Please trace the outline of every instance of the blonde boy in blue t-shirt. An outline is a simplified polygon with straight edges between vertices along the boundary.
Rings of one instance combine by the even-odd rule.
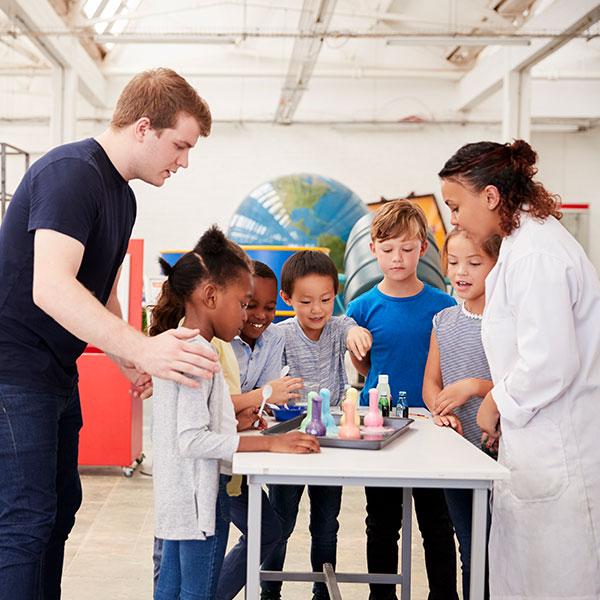
[[[399,391],[406,391],[408,405],[423,407],[421,392],[430,339],[433,315],[443,309],[456,303],[449,295],[420,281],[417,275],[417,267],[428,246],[426,217],[421,208],[409,201],[397,200],[385,205],[375,214],[371,228],[371,249],[383,274],[383,279],[378,285],[350,303],[347,313],[359,325],[368,329],[373,337],[371,351],[361,361],[352,355],[352,360],[358,371],[367,378],[360,403],[368,404],[368,389],[376,386],[379,374],[388,374],[393,403],[397,398]],[[442,490],[413,489],[416,516],[423,539],[426,566],[430,590],[429,600],[457,600],[456,581],[456,558],[452,527]],[[366,488],[367,510],[366,524],[368,569],[370,573],[398,573],[398,542],[402,516],[402,488]],[[371,584],[370,600],[396,599],[394,584]]]

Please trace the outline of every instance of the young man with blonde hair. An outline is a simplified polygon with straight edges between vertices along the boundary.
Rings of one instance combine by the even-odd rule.
[[[373,340],[369,354],[361,360],[351,355],[353,363],[367,379],[361,396],[361,404],[368,404],[368,389],[376,387],[379,374],[388,374],[393,404],[402,390],[407,393],[408,406],[423,407],[422,387],[433,317],[439,311],[456,303],[447,294],[420,281],[417,275],[418,262],[427,249],[427,222],[423,209],[409,201],[400,200],[387,203],[375,214],[371,228],[371,251],[376,258],[383,275],[381,283],[348,304],[347,315],[371,332]],[[456,583],[456,558],[452,527],[442,490],[415,489],[413,493],[416,516],[423,539],[426,567],[430,590],[428,600],[457,600]],[[399,532],[402,524],[402,488],[366,488],[367,510],[366,526],[367,540],[367,565],[370,573],[397,573]],[[370,600],[391,600],[396,598],[394,585],[371,584]]]
[[[89,342],[112,357],[140,392],[149,384],[152,375],[196,386],[187,375],[210,377],[218,367],[214,354],[186,341],[199,332],[180,328],[149,339],[123,321],[116,293],[118,276],[136,216],[136,201],[128,182],[138,178],[157,187],[180,168],[188,167],[188,153],[200,137],[209,135],[212,119],[207,105],[181,76],[169,69],[157,69],[136,75],[121,93],[110,127],[98,136],[55,148],[34,163],[24,176],[10,204],[0,230],[0,468],[0,600],[59,599],[64,547],[81,501],[81,488],[77,469],[78,437],[82,422],[77,385],[76,360]]]

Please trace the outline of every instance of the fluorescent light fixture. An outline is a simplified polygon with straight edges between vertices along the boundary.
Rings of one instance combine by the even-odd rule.
[[[500,45],[527,46],[531,44],[531,39],[524,37],[496,36],[468,36],[438,35],[425,36],[421,35],[407,35],[407,36],[387,38],[387,45],[416,46],[477,46]]]
[[[212,44],[217,45],[236,44],[238,40],[236,37],[228,36],[210,36],[199,34],[170,34],[152,33],[148,34],[134,33],[121,33],[117,35],[109,34],[97,35],[93,38],[96,42],[106,44],[106,43],[123,44],[137,43],[158,44],[166,43],[171,44]]]

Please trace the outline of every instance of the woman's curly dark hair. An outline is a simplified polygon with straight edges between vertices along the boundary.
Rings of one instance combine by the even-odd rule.
[[[503,144],[487,141],[467,144],[461,147],[445,164],[438,176],[443,179],[453,180],[480,193],[487,185],[492,185],[498,189],[501,199],[499,210],[501,230],[507,236],[520,225],[520,210],[527,212],[536,218],[543,220],[550,216],[560,219],[563,215],[560,211],[560,199],[558,195],[552,194],[539,182],[532,180],[537,172],[536,166],[537,154],[525,140],[516,140],[511,144]]]

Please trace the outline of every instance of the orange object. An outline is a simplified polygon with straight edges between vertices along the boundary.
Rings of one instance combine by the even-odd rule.
[[[115,364],[99,349],[88,346],[77,362],[79,374],[79,388],[84,424],[80,434],[79,453],[79,465],[118,466],[124,467],[124,475],[131,475],[133,471],[131,465],[142,460],[143,401],[132,396],[130,383]],[[137,329],[141,330],[142,321],[143,249],[143,240],[131,240],[128,247],[129,269],[128,322]]]

